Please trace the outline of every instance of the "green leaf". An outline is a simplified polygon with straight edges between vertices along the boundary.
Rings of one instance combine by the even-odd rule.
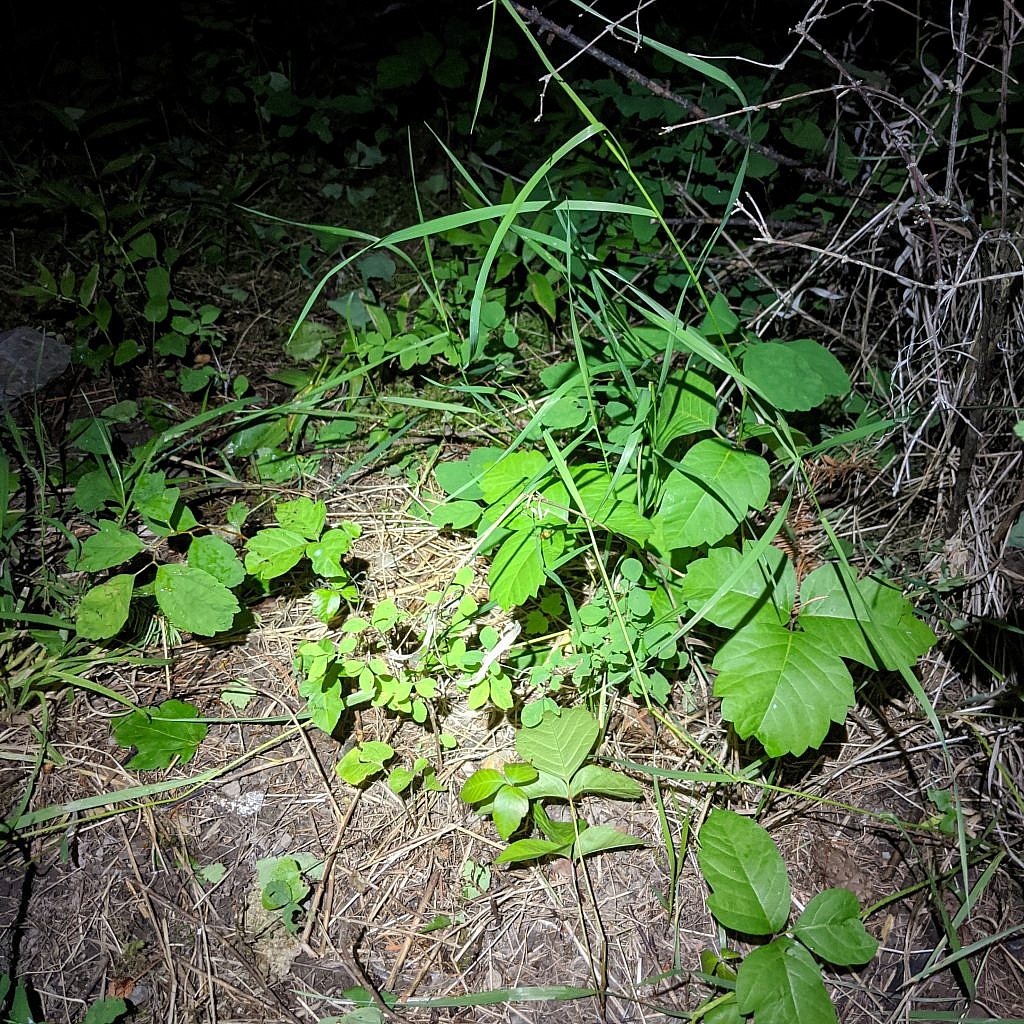
[[[503,770],[504,776],[511,784],[519,786],[528,784],[534,781],[539,777],[537,771],[532,765],[520,762],[509,762],[504,765]]]
[[[671,442],[677,438],[714,429],[717,419],[716,389],[713,381],[707,375],[688,369],[683,375],[670,377],[658,399],[657,408],[658,412],[654,446],[660,452],[665,452]]]
[[[895,670],[913,665],[936,641],[935,633],[915,616],[912,607],[897,589],[872,578],[856,579],[851,571],[844,567],[829,563],[810,573],[801,585],[800,627],[808,634],[819,638],[837,654],[876,669]]]
[[[75,486],[73,504],[82,511],[88,514],[98,511],[104,504],[118,502],[118,496],[109,474],[105,468],[100,467],[82,475]]]
[[[133,574],[117,575],[90,590],[83,596],[76,609],[76,628],[79,635],[92,640],[108,639],[114,637],[123,627],[127,621],[135,582]]]
[[[452,500],[437,506],[431,510],[430,519],[431,524],[438,528],[449,526],[455,529],[464,529],[472,525],[480,518],[481,508],[476,502],[465,500]]]
[[[793,934],[820,958],[838,966],[862,965],[871,960],[878,948],[878,941],[867,932],[860,918],[860,909],[856,895],[845,888],[832,888],[824,891],[813,898],[795,924]]]
[[[233,547],[222,538],[211,534],[194,538],[190,544],[187,556],[188,564],[194,568],[203,570],[226,587],[235,587],[245,578],[245,570]]]
[[[590,518],[594,525],[629,538],[641,545],[651,535],[652,523],[640,514],[637,505],[637,487],[635,479],[620,480],[612,488],[612,476],[601,466],[583,466],[573,471],[574,480],[584,513]]]
[[[394,754],[393,748],[388,744],[376,741],[368,741],[349,750],[335,768],[336,773],[345,781],[354,786],[359,785],[372,775],[378,774],[384,770],[384,765]]]
[[[151,323],[158,323],[166,319],[169,311],[168,300],[170,289],[170,274],[166,268],[158,266],[147,269],[145,278],[148,297],[143,313],[146,320]]]
[[[268,528],[259,531],[246,542],[245,568],[248,573],[263,581],[268,581],[284,574],[294,567],[304,555],[308,541],[303,535],[286,529]]]
[[[582,830],[572,846],[570,854],[575,860],[594,854],[611,850],[643,846],[642,840],[619,831],[610,826],[602,825],[595,825]]]
[[[839,361],[825,348],[813,340],[801,340],[788,343],[761,343],[750,346],[743,358],[743,370],[773,405],[785,411],[809,410],[822,404],[827,398],[845,395],[850,389],[850,380]]]
[[[593,715],[583,708],[564,709],[560,716],[546,712],[538,725],[520,730],[516,736],[516,749],[521,757],[535,766],[539,772],[548,774],[568,784],[590,753],[599,735],[599,727]]]
[[[105,520],[99,523],[98,532],[87,538],[82,547],[81,553],[72,568],[77,571],[96,572],[121,564],[145,549],[145,544],[137,535],[121,528],[111,521]]]
[[[788,938],[781,937],[747,955],[739,969],[736,982],[736,998],[740,1012],[746,1015],[753,1014],[756,1024],[836,1024],[836,1014],[823,982],[820,970],[810,954],[799,944]]]
[[[89,1007],[83,1019],[83,1024],[112,1024],[127,1013],[127,1006],[124,1000],[120,998],[104,998],[96,1001]]]
[[[716,548],[709,551],[707,557],[693,561],[690,565],[682,585],[683,597],[688,607],[696,613],[717,592],[720,586],[736,572],[745,557],[747,564],[730,589],[705,611],[704,616],[708,621],[727,629],[735,629],[742,624],[761,619],[783,625],[788,624],[796,593],[796,575],[790,560],[778,549],[770,547],[757,559],[751,559],[746,553],[750,546],[745,544],[744,555],[732,548]]]
[[[337,332],[327,325],[306,319],[295,330],[291,337],[285,343],[284,348],[285,354],[295,361],[310,361],[316,359],[320,354],[325,345],[330,346],[337,338]]]
[[[506,611],[518,606],[537,594],[545,579],[544,563],[538,529],[531,527],[512,531],[493,556],[488,574],[491,597]]]
[[[230,627],[240,607],[234,594],[224,585],[204,570],[181,564],[165,564],[158,566],[154,583],[154,593],[159,607],[174,626],[201,636],[211,636]]]
[[[480,479],[480,487],[484,498],[488,504],[509,503],[517,497],[529,481],[543,473],[548,466],[548,461],[542,453],[535,451],[516,451],[487,468]]]
[[[114,727],[115,738],[120,747],[136,747],[137,753],[128,763],[129,767],[143,770],[166,769],[177,756],[183,766],[192,759],[198,746],[208,733],[207,724],[193,721],[198,715],[198,709],[192,704],[173,699],[164,702],[155,708],[135,710],[117,722]]]
[[[565,853],[566,845],[555,841],[528,838],[512,842],[495,860],[496,864],[515,863],[537,859],[555,853]]]
[[[708,900],[709,909],[725,928],[750,935],[769,935],[783,928],[789,916],[791,892],[784,862],[775,844],[765,830],[754,821],[728,810],[713,809],[700,831],[698,861],[703,876],[714,891]]]
[[[510,837],[520,826],[530,807],[529,800],[519,787],[504,785],[495,793],[491,814],[496,828],[501,838],[507,841]]]
[[[550,283],[545,275],[532,271],[527,277],[527,285],[535,302],[547,315],[553,322],[556,317],[556,305],[554,292]]]
[[[740,738],[756,736],[771,757],[802,754],[808,747],[817,747],[824,739],[831,722],[842,723],[855,698],[852,678],[841,659],[835,654],[827,640],[786,629],[772,622],[756,621],[737,631],[721,648],[711,664],[718,671],[713,694],[722,699],[722,717],[733,723]]]
[[[275,517],[281,527],[285,530],[299,533],[309,540],[320,539],[326,520],[326,504],[322,501],[314,502],[305,496],[293,501],[280,503],[275,510]]]
[[[340,564],[342,558],[351,549],[352,537],[342,529],[330,529],[319,540],[310,542],[306,547],[305,552],[311,563],[313,570],[318,574],[326,578],[348,577],[348,572]]]
[[[505,784],[505,780],[501,772],[493,769],[478,769],[465,782],[460,791],[460,797],[464,802],[472,804],[481,802],[489,799]]]
[[[588,794],[600,795],[620,799],[640,799],[645,791],[636,781],[620,773],[604,767],[592,764],[586,764],[573,775],[570,787],[570,795],[574,798]]]
[[[328,735],[332,735],[337,727],[345,708],[342,686],[335,666],[325,659],[323,674],[311,673],[300,680],[298,686],[299,694],[306,700],[311,719],[316,726]]]
[[[717,439],[707,439],[696,444],[684,456],[678,469],[673,470],[665,481],[663,498],[655,522],[655,540],[665,551],[714,543],[733,531],[747,514],[748,508],[762,509],[767,501],[770,485],[768,464],[760,457]]]

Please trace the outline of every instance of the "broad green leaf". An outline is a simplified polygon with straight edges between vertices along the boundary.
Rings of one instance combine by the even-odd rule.
[[[326,672],[309,675],[300,679],[298,686],[299,693],[306,700],[311,719],[316,726],[328,735],[332,735],[337,727],[345,708],[345,703],[337,671],[333,670],[329,662],[323,666]]]
[[[586,764],[573,775],[570,787],[570,793],[573,798],[589,794],[599,795],[621,799],[640,799],[645,791],[636,781],[620,773],[604,767],[592,764]]]
[[[430,517],[431,524],[438,528],[449,526],[455,529],[464,529],[472,525],[480,518],[481,506],[475,502],[467,500],[452,500],[436,506],[431,512]]]
[[[532,765],[521,762],[509,762],[504,765],[503,772],[505,777],[511,784],[519,786],[533,782],[539,777],[538,771]]]
[[[505,783],[502,773],[494,769],[478,769],[466,780],[460,791],[460,798],[467,803],[479,803],[492,797]]]
[[[710,550],[707,557],[691,563],[682,584],[682,590],[687,606],[696,613],[737,570],[745,556],[748,563],[730,589],[703,614],[707,620],[724,628],[735,629],[742,624],[761,619],[783,625],[788,624],[796,593],[796,577],[792,564],[784,553],[770,546],[758,559],[753,560],[732,548],[715,548]]]
[[[547,315],[554,322],[556,315],[555,295],[551,285],[546,276],[537,272],[531,272],[527,278],[527,285],[536,303]]]
[[[314,571],[319,575],[329,579],[349,575],[341,565],[341,558],[350,551],[353,538],[343,529],[331,529],[324,533],[319,540],[310,541],[305,550]]]
[[[587,419],[589,412],[586,400],[583,396],[572,394],[566,394],[555,400],[548,399],[542,410],[536,425],[553,430],[571,429],[579,426]]]
[[[768,833],[754,821],[729,810],[713,809],[699,832],[698,864],[705,879],[714,892],[708,899],[709,908],[722,925],[730,930],[751,935],[768,935],[783,929],[790,912],[790,887],[783,859]]]
[[[937,640],[929,627],[915,617],[912,606],[897,589],[872,578],[857,579],[844,567],[829,563],[810,573],[800,587],[801,605],[799,624],[806,633],[819,638],[840,656],[854,660],[877,670],[912,666]]]
[[[132,497],[133,503],[151,530],[162,536],[186,532],[196,527],[198,523],[190,509],[182,502],[180,489],[173,487],[162,487],[152,491],[137,487]]]
[[[739,969],[736,982],[736,998],[739,1009],[744,1015],[754,1014],[755,1024],[836,1024],[836,1013],[823,982],[820,970],[811,956],[802,946],[787,937],[780,937],[748,954]]]
[[[637,486],[634,478],[619,480],[612,489],[612,477],[603,467],[587,466],[573,471],[574,482],[583,505],[583,510],[595,525],[629,538],[641,544],[650,536],[652,529],[651,522],[639,513],[637,506]]]
[[[573,844],[570,852],[570,856],[577,859],[590,855],[611,850],[635,847],[644,845],[642,840],[619,831],[610,826],[604,825],[595,825],[582,830]]]
[[[283,529],[301,534],[310,541],[320,538],[326,519],[326,504],[322,501],[314,502],[306,497],[301,497],[293,501],[283,502],[275,508],[275,518]]]
[[[227,587],[237,586],[245,578],[245,570],[231,545],[222,538],[211,534],[195,538],[190,542],[187,558],[189,566],[203,570]]]
[[[335,767],[336,773],[345,781],[357,787],[368,778],[383,771],[385,762],[394,756],[394,750],[388,744],[376,741],[371,741],[354,747],[348,751]]]
[[[743,370],[773,405],[785,411],[809,410],[822,404],[827,398],[845,395],[850,389],[850,380],[839,361],[825,348],[813,340],[801,340],[788,343],[760,343],[750,346],[743,358]]]
[[[119,565],[145,549],[145,544],[137,535],[121,528],[109,520],[99,522],[98,532],[87,538],[83,544],[80,556],[72,567],[75,571],[96,572]]]
[[[673,470],[665,481],[663,497],[655,521],[656,527],[655,540],[661,548],[669,550],[714,543],[734,530],[750,509],[762,509],[767,501],[770,485],[768,464],[761,457],[717,439],[707,439],[696,444],[684,456],[678,469]]]
[[[337,332],[327,325],[307,319],[302,322],[295,330],[290,338],[285,342],[284,351],[291,358],[297,361],[309,361],[317,358],[325,346],[330,346],[337,338]]]
[[[535,766],[539,772],[548,774],[568,783],[590,753],[598,737],[599,729],[597,722],[591,713],[582,708],[563,709],[561,715],[545,714],[539,724],[530,728],[522,729],[516,734],[516,748],[521,757]]]
[[[90,590],[83,596],[76,609],[76,628],[79,635],[92,640],[108,639],[114,637],[123,627],[127,621],[135,580],[133,575],[125,574],[116,576]]]
[[[683,374],[670,376],[658,398],[658,410],[655,445],[658,452],[664,452],[672,441],[680,437],[714,429],[717,419],[716,390],[714,383],[707,375],[689,369]]]
[[[113,483],[109,474],[105,468],[100,467],[86,473],[81,476],[75,486],[73,504],[82,511],[88,514],[98,511],[105,503],[118,501],[118,497]]]
[[[483,499],[483,493],[479,481],[473,482],[496,462],[503,452],[499,448],[479,448],[473,450],[467,459],[438,463],[434,468],[434,476],[440,486],[448,495],[467,500]]]
[[[730,995],[725,1001],[710,1009],[702,1015],[704,1024],[745,1024],[745,1020],[736,1003],[734,995]]]
[[[294,567],[304,555],[308,541],[302,534],[285,529],[270,528],[259,531],[246,542],[245,568],[247,572],[261,580],[266,581],[284,574]]]
[[[480,481],[480,486],[484,499],[489,504],[501,503],[508,504],[521,493],[527,482],[545,470],[549,463],[542,453],[535,451],[516,451],[500,460],[485,471]]]
[[[545,579],[544,562],[540,541],[539,530],[532,528],[513,530],[492,557],[488,578],[491,597],[506,611],[518,606],[537,594]]]
[[[738,630],[720,649],[711,665],[718,671],[713,694],[722,699],[721,717],[732,723],[743,740],[754,734],[771,757],[802,754],[808,747],[817,747],[824,740],[831,722],[842,723],[854,701],[853,681],[843,661],[835,654],[827,640],[791,630],[768,621],[756,621]]]
[[[208,725],[195,721],[199,710],[190,703],[171,699],[154,708],[134,711],[114,724],[115,739],[121,747],[135,747],[138,753],[127,763],[130,768],[150,770],[167,768],[176,757],[183,766],[189,762],[208,731]]]
[[[813,898],[795,924],[793,934],[821,959],[838,966],[862,965],[872,959],[878,949],[878,941],[867,932],[860,918],[860,909],[856,895],[845,888],[832,888],[822,892]]]
[[[161,610],[175,627],[203,636],[211,636],[229,628],[240,609],[237,599],[231,591],[207,572],[190,566],[177,564],[163,564],[158,567],[154,583],[154,595]]]
[[[520,826],[529,809],[529,800],[519,787],[504,785],[495,794],[491,813],[496,829],[503,840],[507,841],[510,837]]]
[[[90,1005],[83,1019],[82,1024],[112,1024],[127,1013],[128,1009],[124,999],[112,997],[98,1000]]]
[[[538,859],[544,856],[560,852],[564,855],[566,849],[565,845],[554,841],[531,838],[514,841],[495,859],[495,863],[515,863]]]

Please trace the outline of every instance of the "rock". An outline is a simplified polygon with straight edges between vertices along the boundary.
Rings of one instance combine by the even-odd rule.
[[[62,374],[70,364],[70,348],[63,342],[24,325],[0,333],[0,407],[10,406],[17,398],[37,391]]]

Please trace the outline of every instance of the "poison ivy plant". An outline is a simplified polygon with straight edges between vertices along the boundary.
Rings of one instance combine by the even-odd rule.
[[[207,637],[230,629],[241,607],[234,591],[250,576],[264,584],[292,569],[305,559],[313,572],[324,581],[312,594],[314,615],[327,623],[337,614],[343,602],[356,599],[356,589],[342,561],[360,529],[348,522],[325,530],[326,507],[305,497],[278,504],[273,512],[280,526],[260,530],[246,541],[244,565],[231,543],[216,533],[196,533],[200,525],[182,500],[179,488],[166,485],[163,473],[145,474],[137,482],[127,506],[140,514],[144,525],[159,536],[186,535],[189,539],[184,562],[160,561],[163,549],[111,520],[104,519],[69,560],[73,570],[93,574],[139,561],[141,565],[134,572],[121,572],[87,590],[76,609],[76,625],[80,636],[99,641],[115,637],[126,625],[134,601],[151,597],[171,626]],[[248,511],[237,503],[231,513],[233,529],[240,529]]]
[[[788,933],[783,933],[790,916],[790,887],[784,861],[768,833],[751,819],[724,809],[713,809],[699,832],[698,865],[712,891],[707,906],[724,928],[744,936],[775,936],[766,944],[749,952],[736,969],[734,990],[715,1000],[715,1020],[737,1020],[752,1013],[755,1024],[835,1024],[836,1013],[826,990],[819,962],[842,967],[866,964],[874,955],[879,943],[864,929],[856,896],[845,889],[828,889],[813,898]],[[708,971],[710,979],[724,976],[717,971]]]
[[[474,806],[479,814],[491,817],[501,838],[507,841],[531,824],[545,837],[525,837],[511,841],[494,863],[517,863],[554,855],[574,859],[604,851],[642,845],[642,841],[608,826],[591,826],[576,814],[576,801],[589,794],[621,799],[638,799],[644,791],[629,777],[593,763],[590,758],[600,732],[596,719],[584,708],[546,710],[536,725],[520,729],[516,735],[516,748],[523,761],[507,763],[501,771],[485,767],[474,772],[463,786],[459,797]],[[546,800],[567,801],[572,819],[566,821],[551,820],[542,804]]]

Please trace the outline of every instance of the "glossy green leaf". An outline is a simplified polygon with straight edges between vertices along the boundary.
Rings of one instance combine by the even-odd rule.
[[[495,794],[491,811],[491,815],[498,833],[502,839],[507,841],[520,826],[529,810],[530,805],[528,799],[521,789],[515,786],[503,785]]]
[[[764,620],[785,626],[789,621],[796,593],[796,576],[792,564],[784,553],[770,546],[759,558],[753,559],[732,548],[715,548],[709,551],[707,557],[691,562],[682,585],[682,592],[687,605],[693,613],[699,611],[726,580],[731,578],[746,557],[746,565],[729,590],[704,612],[705,619],[724,628],[733,629],[755,620]]]
[[[640,799],[644,792],[643,787],[634,780],[620,773],[599,765],[585,764],[573,775],[570,787],[570,793],[573,798],[589,794],[621,799]]]
[[[699,832],[698,864],[705,879],[713,891],[708,900],[708,907],[721,924],[734,931],[751,935],[769,935],[782,929],[789,917],[791,892],[785,865],[777,847],[767,832],[753,820],[727,810],[713,809]]]
[[[494,769],[484,769],[476,770],[465,782],[460,791],[460,798],[467,803],[479,803],[492,797],[505,783],[502,773]]]
[[[510,863],[518,863],[537,859],[566,849],[565,845],[555,841],[530,838],[514,841],[494,860],[496,864]]]
[[[810,573],[801,585],[800,627],[808,634],[819,638],[840,656],[854,660],[877,670],[912,666],[937,640],[932,630],[915,616],[911,605],[897,589],[872,578],[856,579],[852,571],[830,562]]]
[[[857,898],[851,891],[841,888],[832,888],[820,893],[812,899],[795,924],[793,934],[821,959],[838,966],[862,965],[873,959],[879,943],[866,931],[860,917],[860,909]]]
[[[736,984],[736,996],[738,1007],[743,1014],[754,1014],[755,1024],[836,1024],[836,1013],[823,982],[820,970],[812,957],[802,946],[785,936],[749,953],[739,968]]]
[[[607,825],[593,825],[581,831],[571,848],[570,854],[575,860],[591,855],[606,851],[644,846],[643,841],[637,837],[631,836]]]
[[[545,579],[544,562],[540,541],[539,530],[529,527],[512,531],[492,557],[488,578],[491,597],[506,611],[523,604],[528,599],[536,596]]]
[[[748,509],[762,509],[767,501],[770,485],[768,464],[759,456],[717,439],[707,439],[696,444],[684,456],[678,469],[673,470],[665,481],[663,497],[655,521],[655,542],[665,550],[712,544],[733,531],[747,514]]]
[[[521,757],[535,766],[539,772],[548,774],[568,783],[590,753],[599,735],[599,727],[593,715],[583,708],[564,709],[559,716],[547,711],[537,726],[520,730],[516,735],[516,748]]]
[[[827,640],[788,630],[772,622],[756,621],[738,630],[719,650],[712,664],[718,673],[714,685],[714,695],[722,699],[721,717],[733,723],[740,738],[756,736],[770,756],[797,755],[822,743],[832,722],[841,723],[855,700],[852,677]]]
[[[171,699],[154,708],[134,711],[117,722],[114,727],[114,736],[120,747],[136,747],[138,753],[127,763],[130,768],[150,770],[167,768],[176,757],[182,765],[189,763],[208,731],[208,725],[195,721],[199,710],[190,703]]]
[[[226,587],[207,572],[190,566],[177,564],[165,564],[158,567],[154,583],[154,594],[158,605],[171,624],[201,636],[210,636],[230,628],[240,607],[234,594]]]

